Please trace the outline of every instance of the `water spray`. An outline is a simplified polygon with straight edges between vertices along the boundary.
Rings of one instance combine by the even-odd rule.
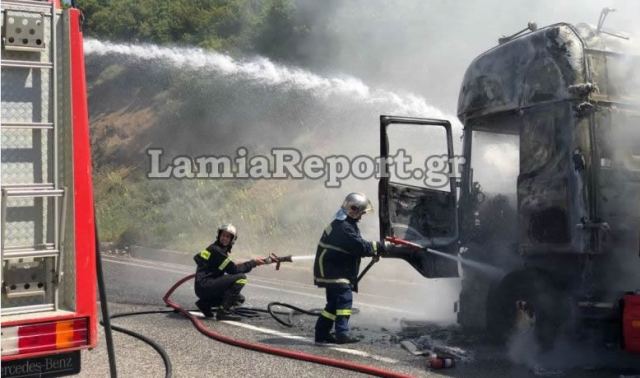
[[[421,245],[420,241],[427,240],[416,230],[407,226],[403,226],[422,238],[413,241],[409,241],[395,237],[387,237],[385,240],[395,245],[407,247],[418,252],[422,251],[455,261],[468,267],[472,268],[493,278],[501,278],[506,274],[503,270],[488,264],[466,259],[461,256],[456,256]],[[280,267],[280,263],[285,262],[291,262],[310,261],[314,259],[315,255],[290,256],[278,257],[276,268],[278,271]],[[359,281],[365,275],[375,262],[373,260],[360,274],[357,281]]]
[[[388,90],[370,87],[357,78],[345,75],[330,77],[324,77],[303,69],[281,65],[263,57],[246,60],[237,59],[215,51],[192,47],[166,47],[150,44],[114,43],[88,38],[84,41],[84,54],[98,56],[119,55],[136,62],[154,62],[158,64],[165,64],[178,69],[187,69],[199,72],[204,71],[225,77],[231,80],[248,82],[287,89],[304,91],[321,98],[337,95],[355,100],[362,103],[377,106],[391,106],[390,112],[416,116],[427,114],[441,118],[449,118],[442,111],[431,105],[423,97],[410,93],[398,93]]]
[[[276,270],[279,270],[281,263],[288,262],[293,262],[309,260],[313,260],[316,256],[314,255],[294,256],[290,255],[284,256],[279,256],[272,254],[263,261],[267,264],[276,263]]]
[[[395,245],[407,247],[413,249],[417,252],[422,251],[455,261],[469,267],[477,270],[494,278],[503,278],[506,273],[502,270],[494,266],[488,264],[466,259],[460,256],[455,256],[444,252],[429,248],[418,243],[405,240],[395,237],[387,237],[385,240]]]
[[[291,256],[292,262],[314,260],[315,256],[316,255],[306,255],[302,256]]]

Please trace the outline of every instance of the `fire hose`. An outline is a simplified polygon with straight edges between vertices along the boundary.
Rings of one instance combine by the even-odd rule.
[[[180,305],[170,299],[171,296],[176,289],[186,282],[194,278],[196,274],[191,274],[181,279],[170,288],[163,298],[163,301],[169,306],[189,319],[194,325],[198,331],[207,336],[221,342],[234,346],[269,354],[304,361],[320,364],[382,377],[406,378],[411,376],[402,373],[374,367],[349,361],[325,357],[307,353],[269,346],[263,344],[244,341],[226,336],[212,330],[205,326],[200,319],[181,307]]]
[[[99,323],[104,326],[107,339],[111,378],[117,377],[114,348],[111,336],[111,329],[124,333],[137,338],[152,346],[160,355],[165,365],[165,377],[172,377],[172,364],[166,352],[157,343],[141,334],[110,324],[110,319],[121,317],[138,315],[173,312],[178,312],[189,318],[198,331],[209,337],[226,344],[260,352],[288,358],[320,364],[382,377],[405,378],[410,376],[402,373],[374,367],[349,361],[320,356],[308,353],[294,351],[236,339],[218,333],[208,328],[195,316],[170,299],[174,291],[184,283],[194,278],[195,274],[189,275],[181,279],[172,286],[163,297],[165,304],[174,310],[163,310],[132,312],[109,315],[107,307],[106,293],[102,277],[102,270],[98,236],[96,227],[96,261],[102,309],[103,313],[103,320]],[[266,311],[280,324],[291,327],[291,321],[287,323],[281,320],[271,307],[278,306],[286,307],[300,313],[317,316],[318,312],[305,310],[289,304],[278,302],[270,302]],[[292,256],[278,257],[274,256],[274,260],[267,263],[276,262],[276,271],[280,268],[281,262],[292,262]],[[378,260],[374,258],[359,276],[357,280],[358,282]],[[256,309],[248,309],[254,311],[265,311]]]

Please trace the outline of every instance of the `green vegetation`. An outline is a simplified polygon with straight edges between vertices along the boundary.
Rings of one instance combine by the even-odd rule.
[[[115,41],[147,42],[163,44],[185,44],[226,51],[261,54],[277,59],[289,60],[295,57],[296,45],[302,42],[309,29],[296,18],[296,8],[290,0],[177,0],[167,1],[145,0],[79,0],[78,4],[85,14],[85,29],[88,36]]]

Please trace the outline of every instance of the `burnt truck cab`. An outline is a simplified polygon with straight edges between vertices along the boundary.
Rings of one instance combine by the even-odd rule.
[[[381,233],[383,237],[399,234],[399,228],[391,226],[430,213],[429,221],[415,222],[420,243],[501,269],[505,274],[496,277],[433,254],[423,253],[420,258],[402,256],[427,277],[464,277],[458,312],[458,321],[465,326],[488,326],[501,335],[512,327],[517,311],[516,302],[525,301],[536,314],[541,334],[555,334],[577,307],[591,316],[608,318],[623,292],[640,289],[640,57],[630,53],[628,40],[589,26],[559,23],[507,40],[476,58],[466,71],[459,96],[458,117],[463,125],[461,178],[444,191],[399,184],[392,179],[380,181]],[[389,123],[403,123],[401,119],[383,116],[381,124],[382,154],[389,155]],[[450,137],[446,154],[453,156]],[[447,128],[431,119],[430,125]],[[447,170],[453,175],[455,168],[450,164]]]
[[[462,244],[468,248],[467,257],[497,265],[507,273],[501,282],[488,284],[495,287],[485,322],[500,323],[511,312],[499,301],[516,296],[536,302],[537,291],[546,291],[549,305],[568,306],[564,298],[575,298],[588,313],[611,306],[624,291],[639,288],[640,255],[640,60],[626,51],[625,40],[596,30],[586,25],[556,24],[533,32],[500,45],[475,59],[466,72],[459,97],[458,116],[464,126],[464,154],[469,160],[463,172],[459,211],[467,221],[461,223]],[[466,295],[483,295],[476,291],[478,278],[473,273],[465,285]],[[466,311],[462,300],[459,316],[462,323],[471,323],[475,317]]]

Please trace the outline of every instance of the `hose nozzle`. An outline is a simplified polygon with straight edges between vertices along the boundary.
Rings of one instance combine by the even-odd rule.
[[[292,255],[288,255],[288,256],[277,257],[276,266],[276,270],[279,270],[280,268],[280,264],[283,262],[292,262]]]
[[[280,257],[273,253],[271,253],[268,257],[264,259],[265,264],[269,264],[276,263],[276,270],[279,270],[281,262],[293,262],[292,257],[291,255],[285,256]]]

